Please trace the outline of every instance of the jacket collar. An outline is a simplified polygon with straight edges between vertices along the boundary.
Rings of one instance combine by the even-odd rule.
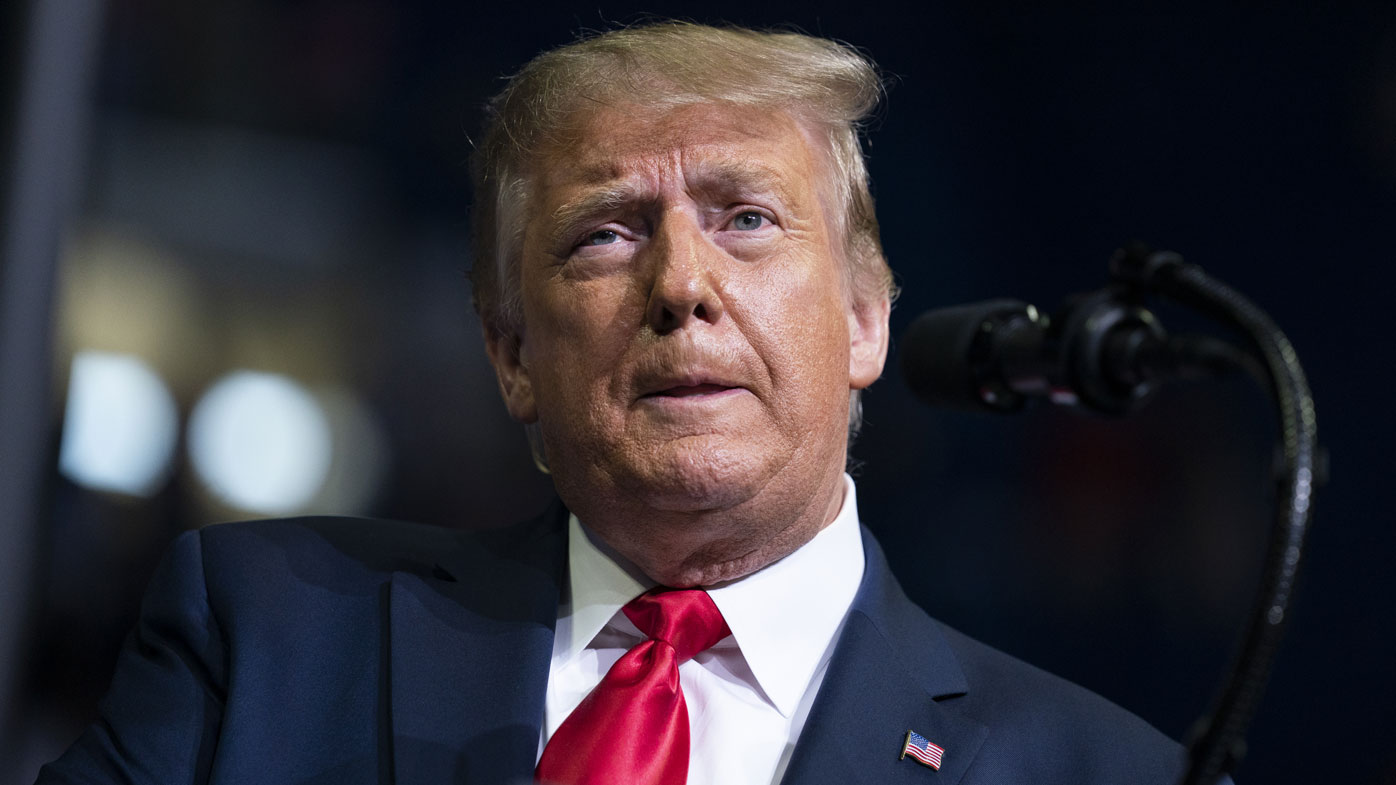
[[[498,532],[461,536],[457,548],[441,554],[428,571],[395,573],[381,600],[390,633],[383,645],[387,683],[379,685],[386,732],[391,733],[391,766],[397,782],[529,782],[536,756],[566,549],[563,506],[557,501],[544,514],[526,524]]]
[[[819,692],[784,777],[784,783],[839,783],[951,785],[961,780],[987,736],[988,727],[957,710],[956,699],[967,694],[970,688],[958,661],[937,624],[907,598],[891,574],[881,550],[866,528],[862,529],[866,564],[863,580]],[[901,754],[908,729],[945,749],[941,769],[933,770]]]

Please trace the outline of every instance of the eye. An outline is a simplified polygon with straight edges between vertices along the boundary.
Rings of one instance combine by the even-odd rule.
[[[603,229],[588,233],[579,244],[582,246],[596,246],[616,243],[620,238],[616,231]]]
[[[753,231],[764,227],[770,221],[766,216],[760,213],[752,211],[747,211],[741,213],[734,217],[731,223],[732,227],[740,231]]]

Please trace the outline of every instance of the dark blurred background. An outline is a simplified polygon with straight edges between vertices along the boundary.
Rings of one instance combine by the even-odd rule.
[[[906,291],[893,314],[894,336],[925,308],[1008,295],[1051,308],[1067,294],[1103,285],[1111,250],[1135,238],[1173,249],[1253,297],[1286,329],[1310,373],[1333,479],[1321,495],[1298,609],[1239,773],[1241,782],[1396,783],[1393,516],[1381,490],[1390,485],[1392,353],[1382,319],[1396,275],[1396,7],[1383,3],[1039,3],[826,4],[513,6],[379,0],[49,0],[8,3],[1,19],[4,256],[0,258],[0,589],[0,785],[26,782],[90,720],[153,563],[177,532],[224,519],[314,511],[403,518],[450,526],[502,525],[539,510],[551,493],[498,399],[468,299],[468,155],[483,101],[533,53],[647,13],[762,26],[785,24],[859,45],[887,70],[891,95],[867,142],[886,249]],[[1273,412],[1245,382],[1171,387],[1136,417],[1118,422],[1046,410],[1008,419],[926,410],[902,388],[895,345],[886,378],[866,395],[868,424],[857,446],[862,518],[880,537],[909,593],[947,623],[1106,695],[1179,739],[1208,704],[1247,612],[1270,519]],[[1167,326],[1196,327],[1187,315],[1160,309]]]

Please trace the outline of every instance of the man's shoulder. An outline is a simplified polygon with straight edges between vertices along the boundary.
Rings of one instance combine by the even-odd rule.
[[[213,524],[186,535],[198,539],[205,562],[248,561],[266,566],[286,566],[287,562],[303,563],[319,561],[352,562],[370,570],[389,571],[399,568],[404,562],[440,553],[445,550],[471,546],[473,535],[467,532],[440,526],[385,519],[320,515],[252,520]]]
[[[565,547],[565,528],[557,523],[557,511],[552,508],[536,518],[499,529],[469,530],[392,520],[335,516],[309,516],[213,524],[182,536],[172,548],[171,560],[185,569],[200,572],[213,601],[222,593],[241,603],[260,597],[276,603],[293,591],[308,587],[348,596],[372,592],[395,576],[412,575],[423,579],[472,582],[477,578],[533,566],[547,571]]]
[[[1009,753],[1007,759],[1077,776],[1094,778],[1080,781],[1174,782],[1185,758],[1182,746],[1137,715],[1086,688],[1055,675],[937,622],[947,643],[955,654],[971,689],[956,701],[963,712],[984,722],[991,728],[987,745]]]
[[[1024,661],[967,635],[946,624],[937,622],[947,642],[955,653],[970,685],[981,688],[971,692],[989,691],[996,694],[988,698],[999,712],[1011,716],[1018,714],[1030,721],[1047,706],[1059,721],[1093,722],[1164,741],[1166,737],[1143,720],[1127,710],[1088,689]],[[984,690],[987,686],[1014,685],[1014,690]]]
[[[1041,783],[1155,783],[1165,785],[1176,781],[1184,763],[1184,751],[1178,743],[1136,715],[1089,690],[970,637],[930,615],[902,592],[874,538],[865,536],[868,571],[856,608],[865,613],[898,654],[899,672],[922,689],[943,711],[984,727],[983,744],[969,769],[974,783],[1020,782],[1023,772],[1036,772]]]

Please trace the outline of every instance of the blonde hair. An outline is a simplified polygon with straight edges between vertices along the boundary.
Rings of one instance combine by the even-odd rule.
[[[472,279],[474,306],[489,328],[512,334],[522,323],[519,283],[523,229],[529,195],[530,166],[550,147],[567,142],[590,107],[625,100],[660,109],[699,103],[722,103],[784,111],[826,144],[831,170],[835,228],[843,243],[846,279],[855,304],[897,295],[883,252],[858,133],[880,100],[884,86],[873,62],[846,44],[793,32],[770,32],[669,21],[602,32],[539,55],[523,67],[489,103],[485,128],[473,159],[475,193]]]

